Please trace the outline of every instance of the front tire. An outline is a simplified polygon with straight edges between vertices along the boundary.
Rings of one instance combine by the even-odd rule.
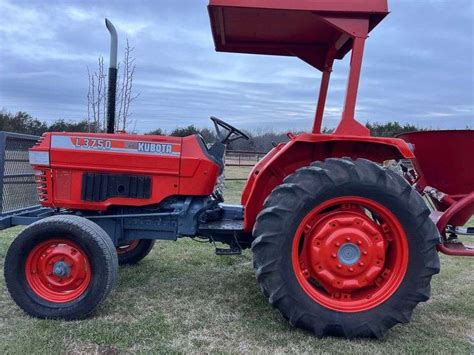
[[[308,167],[299,169],[274,190],[267,199],[254,227],[253,258],[258,281],[263,292],[271,304],[279,310],[291,325],[312,331],[316,336],[335,335],[347,337],[381,337],[395,324],[408,322],[416,305],[429,298],[431,276],[439,272],[439,261],[436,246],[439,242],[439,233],[429,217],[429,211],[419,194],[398,175],[366,160],[327,159],[324,163],[317,162]]]
[[[84,318],[93,312],[96,308],[107,296],[115,285],[117,280],[118,264],[115,248],[112,241],[105,231],[96,224],[82,217],[68,215],[48,217],[30,225],[19,234],[8,249],[5,261],[4,272],[7,288],[16,304],[30,315],[39,318],[61,319],[70,320]]]

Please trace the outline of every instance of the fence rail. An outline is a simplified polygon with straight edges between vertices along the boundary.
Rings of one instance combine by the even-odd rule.
[[[227,166],[246,166],[251,167],[255,165],[258,161],[266,155],[266,152],[245,151],[231,150],[226,152],[226,157],[225,161]]]
[[[247,176],[243,177],[239,177],[231,176],[238,173],[248,175],[249,170],[264,157],[268,153],[262,152],[250,151],[234,150],[230,150],[226,152],[225,161],[225,166],[231,168],[227,170],[226,177],[226,181],[243,181],[247,180]],[[235,170],[239,167],[243,169],[238,169],[239,173]],[[232,169],[233,166],[236,169]]]

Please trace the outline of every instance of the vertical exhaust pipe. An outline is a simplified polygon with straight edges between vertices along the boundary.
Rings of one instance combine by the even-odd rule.
[[[107,109],[107,133],[114,133],[115,125],[115,115],[116,97],[117,75],[117,61],[118,39],[117,33],[115,28],[111,22],[107,19],[105,19],[105,23],[108,30],[110,34],[111,39],[110,46],[110,55],[108,77]]]

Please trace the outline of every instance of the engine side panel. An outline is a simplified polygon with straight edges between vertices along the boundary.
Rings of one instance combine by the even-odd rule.
[[[178,137],[119,134],[56,133],[46,133],[37,146],[33,147],[31,151],[49,151],[49,166],[34,165],[35,170],[44,172],[39,177],[39,190],[43,192],[42,205],[48,207],[65,208],[85,210],[105,210],[111,205],[130,206],[142,206],[156,204],[170,196],[184,194],[192,196],[210,194],[213,190],[220,167],[207,157],[198,141],[199,137],[193,136],[182,138]],[[184,170],[185,179],[180,179],[181,169]],[[196,185],[188,183],[194,180]],[[182,165],[182,159],[187,163]]]

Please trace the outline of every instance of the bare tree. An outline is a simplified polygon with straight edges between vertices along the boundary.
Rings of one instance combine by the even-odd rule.
[[[133,92],[133,81],[136,67],[133,55],[134,47],[131,47],[127,38],[124,54],[123,62],[118,64],[119,74],[117,80],[117,87],[116,114],[115,130],[119,130],[124,131],[131,128],[134,123],[131,118],[132,114],[130,108],[132,102],[140,95]],[[103,57],[99,57],[97,70],[91,73],[87,67],[89,85],[87,94],[88,110],[88,115],[87,119],[90,131],[105,131],[107,124],[106,112],[107,96],[107,75],[105,70]]]
[[[100,131],[105,129],[106,125],[106,98],[107,86],[106,82],[107,76],[104,67],[104,61],[103,57],[99,57],[98,62],[98,69],[91,73],[88,67],[87,69],[88,73],[88,80],[89,82],[87,98],[88,104],[88,116],[87,120],[91,131]]]
[[[122,71],[118,80],[119,84],[119,87],[117,99],[118,112],[115,129],[118,130],[126,130],[132,126],[133,122],[131,118],[132,114],[130,110],[130,106],[133,101],[136,100],[139,94],[133,94],[133,81],[136,67],[135,62],[136,59],[132,56],[135,47],[131,47],[128,38],[126,40],[126,46],[124,50],[123,67]]]

